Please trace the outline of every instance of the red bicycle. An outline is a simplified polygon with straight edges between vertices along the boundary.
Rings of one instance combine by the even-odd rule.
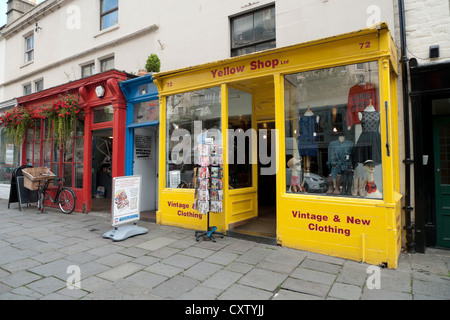
[[[39,184],[38,189],[38,208],[40,211],[40,213],[44,213],[44,201],[49,200],[53,203],[58,205],[61,211],[66,214],[70,214],[74,211],[76,202],[76,196],[73,190],[68,187],[63,187],[60,181],[64,181],[64,178],[53,178],[51,179],[42,180],[43,184]],[[56,192],[54,198],[47,192],[49,191]],[[53,183],[53,187],[49,187],[49,183]]]

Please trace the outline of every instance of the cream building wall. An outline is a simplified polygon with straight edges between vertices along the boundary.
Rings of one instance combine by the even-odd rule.
[[[450,1],[446,0],[405,0],[405,14],[408,52],[407,53],[409,59],[416,58],[420,65],[450,61]],[[429,46],[439,45],[440,57],[429,59]]]

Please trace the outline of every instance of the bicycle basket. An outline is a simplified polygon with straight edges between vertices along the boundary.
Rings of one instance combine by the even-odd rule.
[[[48,168],[44,167],[35,167],[31,168],[27,168],[22,170],[22,172],[24,176],[24,187],[30,190],[38,190],[39,183],[46,180],[52,180],[54,179],[56,175],[51,172]],[[49,186],[52,186],[52,183],[50,183]]]

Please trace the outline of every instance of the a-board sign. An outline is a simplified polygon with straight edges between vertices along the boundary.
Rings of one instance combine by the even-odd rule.
[[[141,188],[141,181],[142,177],[140,175],[117,177],[113,179],[112,215],[112,226],[118,226],[127,223],[133,222],[140,219]]]

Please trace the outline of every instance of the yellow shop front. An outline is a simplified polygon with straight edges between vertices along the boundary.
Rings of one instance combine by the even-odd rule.
[[[198,200],[198,144],[207,143],[223,147],[223,160],[220,164],[220,193],[221,209],[209,213],[209,224],[224,233],[238,232],[250,225],[258,226],[269,224],[264,234],[282,246],[396,268],[401,246],[401,195],[399,191],[397,93],[397,51],[386,24],[379,24],[374,27],[338,36],[153,75],[160,97],[160,164],[159,175],[160,181],[158,223],[196,230],[207,229],[207,216],[194,205]]]

